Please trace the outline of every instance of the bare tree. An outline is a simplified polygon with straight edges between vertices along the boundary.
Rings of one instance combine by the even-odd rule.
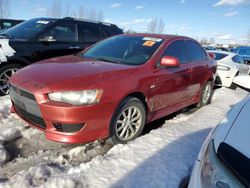
[[[97,10],[93,8],[89,10],[85,8],[81,5],[80,5],[77,10],[73,12],[74,17],[87,19],[92,20],[99,21],[103,21],[105,16],[104,15],[103,11],[95,11]]]
[[[63,4],[61,0],[53,0],[52,3],[48,9],[48,13],[47,11],[48,16],[55,18],[59,18],[71,16],[72,15],[72,11],[69,3],[65,4]]]
[[[9,17],[11,13],[9,0],[0,0],[0,17],[1,19],[6,18],[8,18]]]
[[[215,39],[214,38],[210,38],[209,42],[208,42],[211,46],[211,44],[215,44]]]
[[[248,45],[250,45],[250,28],[248,32],[247,39]]]
[[[93,7],[92,9],[88,11],[88,15],[87,19],[93,20],[97,20],[97,12]]]
[[[131,29],[129,29],[123,32],[126,34],[133,34],[137,32]]]
[[[153,33],[161,33],[163,32],[165,27],[165,23],[163,19],[162,18],[158,19],[156,18],[152,20],[148,23],[147,28],[148,28],[148,32]]]
[[[158,33],[162,33],[163,32],[165,27],[165,23],[163,19],[161,17],[158,23]]]
[[[156,18],[152,20],[148,23],[147,28],[148,28],[148,32],[153,33],[157,32],[156,31],[157,25],[157,19]]]
[[[207,39],[206,38],[202,38],[200,41],[201,44],[204,45],[208,45],[209,43]]]
[[[48,9],[48,16],[55,18],[57,18],[68,17],[73,16],[77,18],[81,18],[93,20],[99,21],[103,21],[104,19],[104,13],[101,11],[95,11],[97,10],[93,8],[93,9],[88,10],[81,5],[76,10],[72,10],[69,3],[63,4],[63,1],[61,0],[53,0],[52,3]]]
[[[74,15],[75,17],[80,18],[86,18],[86,10],[81,4],[76,11]]]
[[[105,17],[103,11],[99,11],[98,14],[97,21],[103,21]]]

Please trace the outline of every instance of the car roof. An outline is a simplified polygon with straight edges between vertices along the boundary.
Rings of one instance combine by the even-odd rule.
[[[207,52],[216,53],[224,54],[229,55],[238,55],[235,53],[226,51],[216,50],[207,50]]]
[[[55,18],[43,17],[40,17],[36,18],[32,18],[35,20],[46,20],[55,21],[59,20],[72,21],[76,21],[85,22],[94,23],[101,24],[109,26],[114,26],[118,27],[114,24],[108,23],[107,22],[103,22],[91,20],[79,18],[68,17],[60,18]]]
[[[250,46],[240,46],[235,49],[249,49],[250,47]]]
[[[165,34],[161,34],[145,33],[134,33],[132,34],[124,34],[122,35],[131,36],[138,36],[145,37],[158,38],[167,40],[172,39],[185,39],[194,40],[194,39],[184,36],[177,35]]]

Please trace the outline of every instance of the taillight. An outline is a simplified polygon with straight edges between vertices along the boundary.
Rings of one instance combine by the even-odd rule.
[[[214,59],[216,58],[216,55],[214,53],[210,52],[208,52],[209,56]]]

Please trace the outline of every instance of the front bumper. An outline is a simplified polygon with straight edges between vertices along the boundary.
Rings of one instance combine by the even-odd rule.
[[[201,175],[201,170],[200,166],[201,166],[200,162],[196,159],[196,161],[194,165],[191,177],[189,183],[188,188],[202,188],[201,177],[200,179]]]
[[[10,89],[10,94],[12,102],[12,112],[14,112],[27,122],[33,127],[37,128],[44,132],[47,139],[54,141],[66,143],[84,143],[96,140],[100,140],[109,137],[109,126],[112,115],[116,106],[113,102],[105,103],[99,103],[94,105],[80,106],[75,106],[63,103],[49,101],[46,95],[34,95],[34,99],[29,99],[24,103],[21,102],[27,98],[20,98],[23,100],[17,100],[15,96]],[[80,126],[80,129],[75,129],[76,125]],[[65,127],[62,129],[63,125]],[[74,129],[76,130],[74,133]]]

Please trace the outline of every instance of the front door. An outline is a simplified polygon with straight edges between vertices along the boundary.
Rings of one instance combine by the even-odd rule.
[[[177,105],[180,103],[187,101],[191,98],[189,88],[191,75],[190,74],[190,66],[187,62],[186,53],[186,49],[184,40],[176,40],[169,44],[166,48],[161,57],[168,56],[176,57],[180,62],[180,67],[171,68],[159,67],[159,70],[155,72],[156,80],[154,86],[152,97],[153,111],[157,111],[162,110],[171,106]]]
[[[77,27],[76,23],[72,22],[60,22],[57,24],[48,31],[42,34],[39,38],[37,44],[37,50],[35,55],[36,59],[36,60],[40,60],[49,58],[54,57],[67,55],[76,53],[81,51],[82,50],[79,45],[78,42]]]

